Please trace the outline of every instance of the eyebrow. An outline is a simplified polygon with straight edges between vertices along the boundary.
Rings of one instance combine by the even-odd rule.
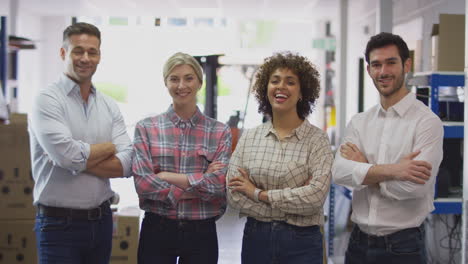
[[[295,76],[290,75],[292,76],[286,76],[286,79],[291,79],[296,80],[299,78]],[[271,78],[280,78],[280,75],[272,75]]]
[[[392,57],[388,58],[382,61],[389,62],[394,61],[398,61],[398,58],[396,57]],[[379,60],[374,60],[369,63],[371,64],[378,63],[381,61]]]

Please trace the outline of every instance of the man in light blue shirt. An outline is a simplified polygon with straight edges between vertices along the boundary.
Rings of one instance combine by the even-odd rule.
[[[39,263],[109,263],[112,235],[112,215],[109,205],[109,200],[114,194],[110,187],[109,178],[130,176],[131,170],[132,146],[121,114],[118,107],[114,101],[96,90],[92,83],[92,77],[100,60],[100,31],[95,26],[85,23],[77,23],[66,28],[63,35],[63,44],[59,54],[64,62],[64,73],[55,83],[40,91],[35,100],[29,126],[33,177],[35,181],[34,194],[34,203],[38,208],[35,228],[37,239]]]

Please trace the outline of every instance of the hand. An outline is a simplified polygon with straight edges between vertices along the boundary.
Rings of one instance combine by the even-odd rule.
[[[234,192],[238,192],[243,194],[249,198],[249,199],[254,200],[254,194],[256,187],[250,180],[249,177],[248,173],[243,169],[242,168],[238,168],[239,173],[240,172],[241,176],[238,176],[231,179],[228,184],[228,188],[229,188]]]
[[[341,146],[340,149],[341,156],[346,159],[353,161],[365,163],[368,163],[368,161],[366,157],[364,155],[358,148],[355,144],[348,142],[347,143]]]
[[[403,181],[409,181],[418,184],[424,184],[429,179],[431,175],[431,171],[432,167],[431,164],[425,161],[413,160],[416,156],[420,154],[421,151],[417,151],[409,154],[401,159],[398,163],[393,166],[394,171],[392,171],[393,179]]]
[[[226,166],[226,164],[224,164],[220,161],[215,161],[211,163],[210,163],[205,173],[212,173],[216,171],[220,170]]]

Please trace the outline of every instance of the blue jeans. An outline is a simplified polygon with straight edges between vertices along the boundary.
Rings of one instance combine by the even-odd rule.
[[[350,238],[345,260],[345,264],[369,264],[373,263],[384,264],[392,264],[396,263],[401,264],[421,264],[426,263],[425,243],[424,242],[425,232],[423,226],[419,227],[406,229],[384,236],[376,236],[368,235],[360,230],[357,225],[355,225]]]
[[[248,217],[244,230],[241,258],[243,264],[279,264],[283,263],[292,264],[300,264],[304,263],[311,264],[321,264],[323,259],[323,254],[322,235],[319,226],[301,227],[288,224],[284,222],[263,222],[255,220],[254,218]]]
[[[108,207],[102,211],[102,217],[97,220],[89,220],[75,219],[68,217],[50,217],[39,214],[36,215],[35,229],[37,241],[38,255],[40,264],[105,264],[109,263],[112,245],[112,232],[113,226],[111,209]]]
[[[179,258],[179,264],[216,264],[218,259],[218,245],[215,218],[203,220],[175,220],[166,218],[150,212],[146,212],[141,228],[138,252],[138,264],[172,264],[177,263],[177,258]]]

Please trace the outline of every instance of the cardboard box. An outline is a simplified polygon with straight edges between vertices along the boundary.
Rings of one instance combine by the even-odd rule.
[[[139,235],[139,216],[125,216],[114,214],[114,230],[112,244],[112,251],[110,260],[110,264],[132,264],[137,263],[137,255]]]
[[[34,184],[31,167],[29,143],[29,137],[27,129],[26,115],[16,114],[12,116],[11,123],[7,125],[0,125],[0,213],[0,219],[6,220],[9,219],[35,219],[35,209],[33,205],[33,190]]]
[[[439,20],[439,24],[434,24],[432,30],[432,52],[431,56],[432,66],[432,71],[464,71],[465,45],[465,15],[444,14],[440,14]]]
[[[0,221],[0,263],[11,264],[21,263],[22,264],[29,264],[38,263],[35,234],[33,230],[34,226],[34,220],[16,220],[12,221]]]

